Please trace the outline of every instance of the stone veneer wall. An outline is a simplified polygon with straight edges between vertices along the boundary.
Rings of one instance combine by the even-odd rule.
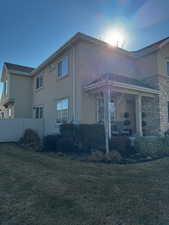
[[[143,99],[143,111],[147,112],[148,114],[147,121],[151,121],[146,123],[150,123],[152,125],[149,127],[149,131],[151,128],[156,134],[157,129],[155,129],[155,128],[158,124],[160,133],[164,134],[165,131],[169,129],[168,116],[168,111],[169,91],[169,79],[167,76],[161,75],[155,75],[145,79],[144,82],[148,84],[153,88],[160,90],[160,95],[154,99],[154,104],[152,99],[152,103],[151,104],[149,99],[149,101]],[[152,111],[154,112],[150,112],[149,107],[149,105],[152,105]],[[151,114],[152,118],[151,120],[150,116]]]
[[[162,76],[159,76],[160,95],[160,100],[159,104],[160,108],[160,122],[161,130],[163,133],[167,130],[169,129],[168,114],[168,109],[169,93],[169,78],[166,76],[165,78],[164,75],[160,75]]]
[[[144,127],[146,135],[156,135],[160,133],[161,133],[160,114],[160,100],[159,96],[155,96],[157,97],[142,97],[142,111],[145,112],[146,116],[146,117],[142,119],[147,122],[145,123],[148,124]],[[148,77],[143,81],[147,84],[152,88],[157,89],[159,90],[160,88],[159,82],[158,75],[156,75]]]
[[[159,98],[157,97],[154,98],[150,97],[142,97],[142,112],[146,113],[145,114],[145,118],[142,120],[146,122],[146,125],[147,126],[143,127],[143,135],[145,132],[145,135],[155,135],[159,134],[160,130],[160,121],[159,104]]]

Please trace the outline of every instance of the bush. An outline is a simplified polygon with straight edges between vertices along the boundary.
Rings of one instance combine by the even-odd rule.
[[[75,148],[78,149],[79,152],[84,153],[88,153],[92,151],[93,150],[99,150],[104,151],[105,147],[105,139],[104,126],[100,124],[91,124],[93,125],[85,124],[76,125],[72,124],[62,124],[60,130],[61,136],[66,137],[71,137],[74,143]]]
[[[169,136],[169,129],[167,131],[166,130],[164,134],[166,137]]]
[[[125,120],[124,123],[125,126],[129,126],[131,124],[130,120]]]
[[[65,153],[72,153],[77,152],[77,149],[74,142],[72,137],[68,137],[60,136],[57,141],[57,147],[58,151]]]
[[[31,148],[37,151],[41,150],[41,141],[39,136],[36,131],[35,131],[31,129],[26,129],[24,133],[22,138],[19,140],[19,144],[23,145],[23,146]]]
[[[129,137],[125,136],[112,136],[111,142],[110,143],[110,147],[111,151],[115,150],[119,152],[123,157],[127,157],[131,154],[133,154],[130,138],[129,140]]]
[[[136,138],[135,143],[135,148],[137,152],[145,156],[158,157],[169,155],[169,137],[138,137],[140,138]]]
[[[94,151],[96,152],[92,152],[88,157],[87,160],[93,162],[103,162],[105,160],[105,156],[103,152],[99,151]]]
[[[93,162],[97,162],[112,163],[118,163],[122,161],[122,157],[119,152],[115,151],[110,152],[108,153],[104,153],[100,151],[94,151],[96,152],[92,152],[88,157],[87,160]]]
[[[59,135],[48,135],[44,137],[43,140],[43,151],[50,152],[48,151],[56,152],[58,148],[57,147],[57,142],[59,137],[57,136]]]
[[[107,154],[105,154],[105,161],[107,162],[118,163],[122,161],[122,157],[121,154],[117,151],[113,151]]]

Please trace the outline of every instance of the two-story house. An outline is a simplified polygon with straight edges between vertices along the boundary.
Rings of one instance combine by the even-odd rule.
[[[122,124],[126,127],[130,128],[132,134],[137,134],[142,135],[144,131],[148,135],[164,132],[169,128],[169,106],[169,38],[167,38],[135,52],[130,52],[110,45],[102,41],[80,33],[78,33],[51,56],[39,66],[33,70],[31,67],[28,76],[18,76],[18,80],[22,77],[26,77],[30,83],[29,90],[30,104],[22,106],[29,109],[30,114],[35,118],[44,118],[45,122],[45,129],[46,133],[56,132],[57,124],[64,122],[85,123],[89,124],[106,122],[109,134],[118,127],[118,124]],[[14,99],[13,105],[17,107],[17,96],[10,95],[9,98]],[[4,70],[2,80],[5,81]],[[4,93],[6,83],[4,81]],[[20,86],[20,94],[22,91]]]
[[[33,68],[17,65],[9,63],[4,63],[2,72],[1,81],[2,83],[3,81],[3,87],[1,99],[0,110],[0,117],[3,118],[9,119],[10,118],[31,118],[32,116],[32,99],[33,95],[32,82],[31,72],[33,71]]]

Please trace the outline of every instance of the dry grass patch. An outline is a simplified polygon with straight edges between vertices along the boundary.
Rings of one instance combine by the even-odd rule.
[[[147,163],[131,165],[109,165],[89,163],[84,163],[77,161],[58,157],[54,154],[41,153],[24,150],[13,144],[0,144],[0,224],[17,225],[21,224],[28,225],[77,225],[121,225],[169,225],[169,158]]]

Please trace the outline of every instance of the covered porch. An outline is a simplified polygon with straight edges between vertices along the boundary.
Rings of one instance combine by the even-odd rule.
[[[149,135],[154,132],[158,130],[159,123],[158,116],[158,110],[157,103],[158,99],[159,91],[151,88],[140,81],[127,77],[119,75],[107,74],[89,83],[85,86],[85,90],[90,96],[90,94],[94,95],[97,100],[97,122],[105,124],[105,129],[109,138],[113,135],[121,135],[138,136]]]

